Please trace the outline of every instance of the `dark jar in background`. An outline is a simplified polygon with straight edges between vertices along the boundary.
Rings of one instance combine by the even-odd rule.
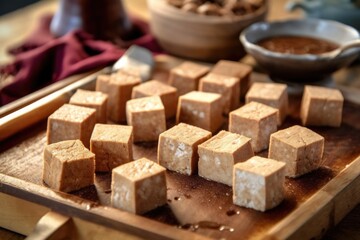
[[[59,0],[59,7],[53,18],[51,25],[51,31],[56,36],[61,36],[72,30],[80,28],[94,36],[97,39],[108,40],[122,46],[122,42],[128,40],[135,38],[134,33],[134,27],[127,13],[121,0]]]
[[[131,34],[133,27],[131,22],[124,8],[124,6],[121,0],[77,0],[80,4],[81,14],[83,29],[87,32],[91,34],[96,38],[109,40],[116,43],[119,38],[124,40],[128,40],[132,38]]]

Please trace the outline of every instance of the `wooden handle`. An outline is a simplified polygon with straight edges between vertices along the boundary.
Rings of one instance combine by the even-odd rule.
[[[44,215],[39,221],[35,227],[33,231],[26,239],[29,240],[43,240],[47,239],[48,240],[67,239],[71,236],[73,225],[70,217],[65,216],[51,211]]]

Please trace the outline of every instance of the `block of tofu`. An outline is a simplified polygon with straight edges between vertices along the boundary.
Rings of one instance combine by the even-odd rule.
[[[153,96],[159,96],[164,104],[166,118],[170,118],[175,116],[176,114],[178,97],[176,88],[156,80],[152,80],[147,82],[146,82],[139,85],[133,88],[132,93],[132,98],[139,98]]]
[[[158,163],[168,169],[174,171],[178,172],[182,174],[190,175],[196,172],[197,170],[199,156],[198,155],[198,145],[209,139],[213,135],[209,131],[190,125],[183,123],[181,123],[162,133],[159,138],[158,153]]]
[[[111,171],[114,168],[118,166],[133,160],[132,157],[132,150],[133,136],[132,138],[133,127],[131,126],[116,125],[106,124],[96,124],[92,133],[90,141],[90,151],[95,154],[96,164],[96,171],[103,172]]]
[[[112,170],[112,175],[111,188],[112,192],[111,197],[111,202],[112,206],[126,211],[138,214],[142,214],[163,205],[167,203],[167,189],[165,172],[167,172],[165,168],[150,160],[145,158],[143,158],[124,164]]]
[[[96,119],[97,123],[106,123],[107,121],[107,109],[108,95],[104,93],[96,91],[90,91],[86,90],[78,89],[75,93],[70,99],[69,103],[75,105],[93,108],[96,110]]]
[[[77,139],[81,140],[86,147],[89,147],[90,140],[91,134],[96,123],[96,109],[90,108],[68,104],[64,104],[63,106],[58,109],[52,114],[48,117],[47,126],[47,144],[55,143],[60,141],[69,140],[73,140]]]
[[[286,176],[293,177],[297,177],[314,170],[318,168],[322,158],[324,149],[324,137],[305,127],[297,125],[284,129],[272,134],[270,139],[269,158],[284,162],[286,163]]]
[[[225,60],[221,60],[212,68],[211,73],[213,73],[228,76],[235,77],[239,78],[240,84],[240,97],[244,97],[246,93],[249,88],[250,76],[252,72],[252,68],[249,66],[245,64],[238,62]]]
[[[257,82],[253,83],[246,95],[246,103],[253,101],[259,102],[278,109],[279,110],[278,115],[278,125],[281,125],[287,115],[288,107],[288,97],[287,86],[286,84],[272,83],[261,83]]]
[[[242,135],[225,131],[221,131],[210,139],[203,143],[198,146],[199,160],[198,166],[199,172],[199,176],[203,177],[207,179],[222,183],[227,185],[232,186],[232,182],[233,168],[236,163],[245,161],[255,155],[254,154],[250,142],[251,139]]]
[[[107,113],[109,119],[117,123],[126,121],[126,102],[131,99],[131,96],[133,87],[141,83],[141,78],[137,75],[127,73],[123,71],[119,71],[111,75],[99,75],[96,82],[96,91],[99,91],[108,94],[108,98]]]
[[[95,172],[95,155],[86,148],[85,147],[80,140],[67,140],[47,145],[44,150],[43,159],[43,181],[51,188],[59,191],[68,192],[75,191],[88,186],[93,185]]]
[[[179,100],[177,112],[176,121],[178,123],[182,122],[199,127],[209,131],[214,132],[222,126],[223,122],[222,111],[223,113],[223,108],[221,96],[220,94],[203,92],[193,91],[179,97]]]
[[[240,99],[240,85],[239,78],[222,75],[211,73],[207,74],[207,75],[200,79],[199,87],[199,91],[218,93],[222,95],[222,99],[224,108],[224,113],[227,114],[231,111],[239,107]]]
[[[285,178],[285,163],[270,159],[257,156],[255,156],[246,161],[238,163],[234,166],[233,181],[233,203],[237,205],[253,209],[264,212],[265,211],[273,208],[280,204],[284,198],[284,186],[283,186]]]
[[[171,69],[169,77],[169,84],[175,87],[178,91],[178,95],[180,96],[192,91],[198,90],[198,86],[200,78],[207,74],[209,72],[210,68],[206,66],[199,64],[187,61],[186,61],[181,64],[175,68]]]
[[[230,112],[229,123],[229,131],[231,132],[240,134],[251,138],[251,144],[254,152],[259,152],[263,150],[268,148],[269,144],[270,135],[277,131],[277,114],[278,110],[269,106],[256,102],[251,102],[234,111]]]
[[[126,104],[126,109],[127,121],[128,125],[133,126],[133,132],[134,142],[138,142],[157,141],[160,134],[166,130],[166,123],[165,110],[162,102],[159,96],[150,96],[152,97],[147,97],[129,100]]]
[[[314,86],[308,86],[308,85],[304,87],[304,91],[301,106],[300,115],[303,125],[308,126],[310,125],[315,126],[328,126],[337,127],[341,125],[342,119],[342,115],[343,103],[344,99],[341,93],[338,89],[332,89],[324,87]]]

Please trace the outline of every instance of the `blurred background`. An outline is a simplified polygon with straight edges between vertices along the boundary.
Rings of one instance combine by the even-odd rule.
[[[0,15],[2,15],[13,11],[19,8],[21,8],[33,3],[41,1],[39,0],[14,0],[8,1],[2,0],[4,1],[0,1]]]

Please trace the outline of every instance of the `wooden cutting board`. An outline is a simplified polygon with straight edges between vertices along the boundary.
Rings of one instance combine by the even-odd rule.
[[[310,128],[325,137],[325,151],[321,166],[318,170],[296,179],[285,179],[285,200],[275,209],[262,213],[249,209],[238,207],[232,204],[232,189],[225,185],[206,180],[196,175],[191,177],[167,171],[168,192],[168,204],[141,216],[133,215],[110,207],[110,174],[96,174],[96,185],[68,194],[54,191],[46,187],[42,180],[42,154],[46,141],[46,118],[56,109],[66,102],[77,88],[93,89],[96,73],[64,88],[0,121],[0,135],[9,137],[4,137],[0,146],[0,191],[30,201],[43,205],[66,215],[84,219],[145,238],[158,239],[170,238],[187,239],[213,238],[220,239],[260,239],[264,238],[275,239],[308,239],[321,237],[325,231],[337,223],[355,206],[360,202],[360,105],[348,102],[344,103],[343,122],[340,128],[316,127]],[[158,57],[154,78],[164,81],[167,79],[168,70],[180,62],[174,59]],[[157,143],[133,145],[134,159],[146,157],[156,162]],[[300,124],[299,114],[300,96],[290,96],[290,114],[281,128],[285,128],[295,124]],[[263,75],[253,74],[252,81],[264,81]],[[262,151],[259,156],[267,156],[267,151]],[[173,120],[168,122],[168,128],[174,124]],[[33,124],[29,128],[27,122]],[[223,129],[228,129],[226,123]]]

